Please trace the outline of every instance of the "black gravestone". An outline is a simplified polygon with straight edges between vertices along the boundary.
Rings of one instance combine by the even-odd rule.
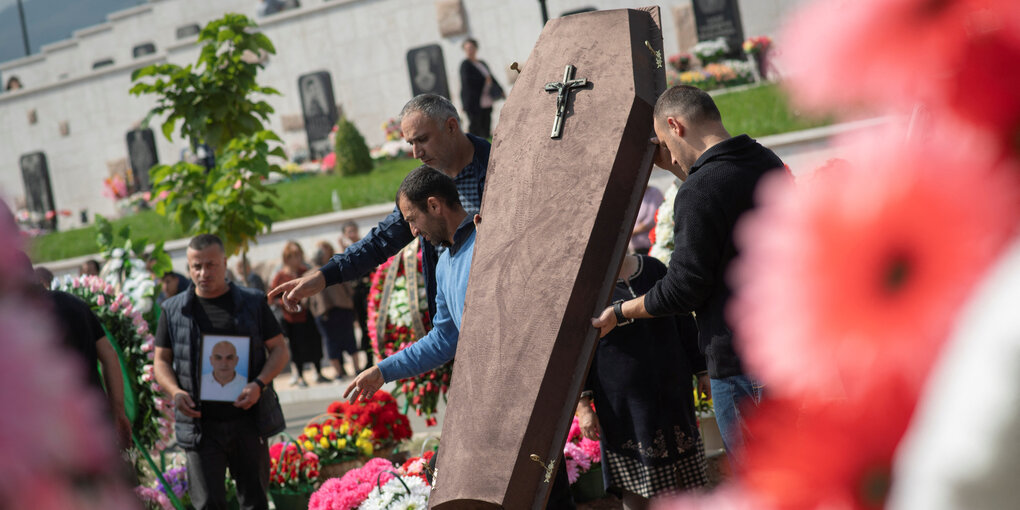
[[[31,214],[33,222],[43,228],[52,230],[56,229],[56,215],[52,213],[50,219],[46,217],[47,213],[55,209],[47,162],[45,154],[40,151],[23,155],[20,159],[20,164],[25,188],[26,206]]]
[[[198,24],[192,24],[179,27],[176,30],[176,39],[182,39],[197,35],[199,34],[201,29]]]
[[[739,10],[738,0],[692,0],[696,24],[696,29],[699,41],[713,40],[722,37],[726,39],[729,46],[729,56],[736,58],[741,58],[744,36],[741,17]]]
[[[328,71],[320,71],[300,76],[298,82],[310,155],[312,159],[320,159],[335,150],[329,145],[328,137],[339,116],[334,98],[331,77]]]
[[[427,93],[439,95],[449,99],[450,97],[444,59],[441,47],[436,44],[411,49],[407,53],[407,62],[412,88],[412,95],[416,96]]]
[[[151,183],[149,177],[149,169],[159,163],[153,132],[150,128],[129,131],[126,136],[130,164],[136,190],[151,190]]]
[[[147,43],[141,44],[134,47],[132,51],[133,58],[139,58],[139,57],[155,53],[156,52],[156,48],[155,43],[149,42]]]

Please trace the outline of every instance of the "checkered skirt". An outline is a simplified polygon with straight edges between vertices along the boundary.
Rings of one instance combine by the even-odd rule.
[[[703,441],[698,437],[695,444],[680,455],[676,462],[660,466],[650,466],[642,464],[639,460],[610,451],[603,451],[603,466],[606,470],[610,486],[621,488],[647,498],[678,490],[689,490],[702,487],[707,484],[706,463]]]

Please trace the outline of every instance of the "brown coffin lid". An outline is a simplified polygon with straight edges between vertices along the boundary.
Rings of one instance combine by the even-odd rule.
[[[435,487],[429,504],[434,508],[544,508],[551,482],[545,483],[545,468],[529,457],[558,461],[597,339],[589,319],[607,305],[652,165],[652,111],[655,100],[666,86],[661,60],[662,40],[658,7],[591,12],[548,21],[503,108],[493,142],[481,212],[484,220],[478,231],[448,407],[444,421]],[[575,78],[587,78],[592,84],[569,94],[561,139],[550,139],[558,95],[544,90],[545,83],[562,81],[566,64],[576,65]],[[657,61],[645,41],[661,54]]]

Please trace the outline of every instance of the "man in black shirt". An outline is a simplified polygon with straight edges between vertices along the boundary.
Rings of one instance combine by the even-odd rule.
[[[706,357],[711,386],[709,394],[713,399],[717,419],[727,451],[739,453],[743,441],[743,419],[741,412],[745,402],[760,403],[761,386],[746,375],[734,344],[733,333],[726,320],[725,309],[731,292],[726,280],[728,267],[737,254],[733,238],[734,227],[741,215],[753,207],[754,190],[762,175],[785,166],[775,154],[746,135],[731,137],[723,125],[720,113],[711,97],[696,87],[676,86],[663,93],[657,101],[654,112],[654,128],[659,146],[655,164],[670,171],[685,182],[676,195],[674,238],[675,247],[665,276],[645,295],[608,307],[593,322],[603,336],[619,324],[628,324],[632,319],[695,312],[699,330],[699,345]]]
[[[226,281],[226,257],[221,240],[212,234],[202,234],[192,239],[186,253],[193,286],[165,301],[156,336],[155,374],[158,382],[174,400],[176,408],[176,439],[187,452],[189,491],[192,502],[197,509],[226,509],[225,471],[228,467],[237,484],[239,500],[243,509],[268,509],[267,493],[269,473],[268,449],[265,439],[285,428],[282,411],[271,383],[289,361],[281,330],[261,292],[237,286]],[[239,343],[248,345],[248,382],[234,402],[200,401],[203,343],[213,335],[244,337]]]

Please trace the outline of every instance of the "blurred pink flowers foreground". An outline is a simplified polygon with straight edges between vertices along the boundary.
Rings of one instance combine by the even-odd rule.
[[[759,206],[740,222],[736,236],[741,253],[730,275],[735,297],[728,311],[748,373],[766,383],[766,399],[749,420],[749,436],[732,480],[711,494],[657,502],[658,509],[881,509],[896,492],[898,477],[940,484],[938,479],[911,476],[922,464],[899,467],[900,444],[908,434],[926,438],[929,449],[961,452],[975,448],[944,447],[969,432],[942,433],[935,442],[928,429],[946,430],[929,420],[916,430],[915,412],[923,395],[929,405],[941,396],[928,394],[932,367],[954,361],[939,358],[965,306],[1020,230],[1020,2],[1009,0],[828,0],[811,3],[794,18],[780,42],[790,74],[787,85],[794,105],[814,111],[893,116],[922,111],[928,114],[908,132],[901,121],[852,139],[852,157],[791,183],[783,179],[766,179],[758,189]],[[992,389],[960,379],[941,383],[965,385],[969,391],[1000,396],[998,407],[1020,407],[1018,388]],[[963,464],[946,455],[938,457],[946,473],[956,465],[975,466],[969,475],[990,477],[987,465]],[[983,449],[971,455],[992,463],[1007,448],[971,440]],[[939,508],[959,507],[952,488],[940,488]],[[964,505],[1001,500],[1001,493],[966,498]],[[903,499],[923,492],[904,493],[899,508],[928,508]],[[998,465],[1015,468],[1015,457]],[[956,472],[956,480],[967,479],[969,472]],[[958,415],[967,402],[956,401]]]
[[[82,509],[113,510],[138,508],[138,500],[116,475],[120,466],[112,426],[101,411],[105,408],[98,395],[89,388],[78,366],[57,343],[57,336],[50,325],[54,322],[40,310],[40,304],[30,300],[24,293],[23,260],[18,258],[19,238],[6,204],[0,203],[0,340],[4,348],[4,355],[0,357],[0,399],[6,409],[0,416],[0,448],[5,458],[0,465],[0,500],[5,508],[44,510]]]

